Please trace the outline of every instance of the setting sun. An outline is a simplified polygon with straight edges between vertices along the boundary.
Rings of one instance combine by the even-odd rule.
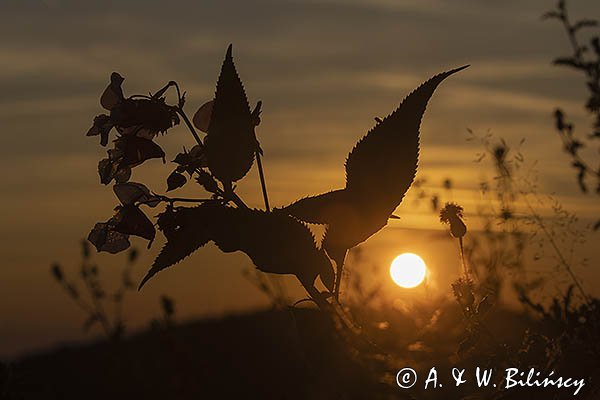
[[[393,281],[398,285],[404,288],[414,288],[422,283],[426,276],[427,268],[425,263],[421,257],[412,253],[403,253],[395,258],[391,263],[390,274]]]

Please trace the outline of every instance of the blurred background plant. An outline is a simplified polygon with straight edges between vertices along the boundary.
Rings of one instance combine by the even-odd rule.
[[[564,151],[571,157],[571,165],[577,172],[577,180],[580,190],[584,193],[590,192],[590,185],[595,188],[591,191],[600,196],[600,145],[600,73],[600,37],[597,32],[586,37],[585,33],[598,26],[598,21],[594,19],[584,18],[573,21],[568,12],[566,1],[560,0],[554,9],[545,13],[542,17],[545,20],[556,20],[563,26],[571,48],[571,55],[558,57],[553,60],[554,65],[570,68],[578,73],[583,77],[587,91],[587,99],[584,106],[592,120],[591,126],[584,128],[588,132],[584,134],[576,134],[574,124],[563,109],[557,107],[554,112],[555,127],[562,141]],[[594,223],[594,230],[600,229],[600,219]],[[593,150],[585,153],[586,148]]]
[[[83,330],[87,332],[96,327],[100,328],[107,339],[114,342],[119,341],[125,332],[126,328],[124,313],[124,303],[127,293],[135,290],[135,285],[132,279],[132,270],[138,258],[138,252],[134,247],[128,251],[126,260],[121,270],[120,279],[113,291],[109,292],[101,278],[100,268],[92,259],[89,241],[81,240],[81,264],[77,278],[70,278],[60,264],[56,263],[51,266],[51,273],[54,279],[61,287],[67,295],[79,308],[85,315]],[[162,296],[161,301],[163,317],[153,320],[153,325],[172,326],[175,310],[173,300],[166,296]]]

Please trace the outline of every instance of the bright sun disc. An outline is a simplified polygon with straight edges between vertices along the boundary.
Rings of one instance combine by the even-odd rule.
[[[404,288],[413,288],[422,283],[426,276],[427,268],[425,263],[422,258],[415,254],[411,253],[403,253],[395,258],[391,263],[390,274],[393,281],[398,285]]]

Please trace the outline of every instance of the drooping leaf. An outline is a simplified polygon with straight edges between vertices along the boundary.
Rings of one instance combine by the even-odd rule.
[[[257,147],[254,129],[254,123],[244,89],[233,62],[232,53],[232,46],[230,45],[223,63],[217,85],[210,121],[208,127],[208,134],[205,141],[208,166],[213,175],[222,182],[234,182],[244,177],[250,169],[254,160],[254,154]]]
[[[100,182],[105,185],[110,183],[114,177],[114,167],[115,167],[113,163],[110,159],[106,158],[99,161],[98,166],[98,173],[100,177]]]
[[[167,181],[167,192],[181,187],[185,185],[187,182],[187,178],[182,174],[176,171],[174,171],[168,176]]]
[[[132,205],[136,203],[142,203],[152,207],[157,206],[160,202],[160,198],[150,193],[150,190],[143,184],[135,182],[130,182],[126,183],[114,184],[113,190],[120,202],[124,205]]]
[[[197,111],[193,117],[192,121],[194,125],[198,129],[203,132],[208,132],[209,127],[212,115],[213,108],[214,104],[214,99],[203,104]]]
[[[248,255],[258,269],[264,272],[280,274],[293,274],[305,285],[313,285],[316,277],[320,276],[323,283],[329,290],[333,290],[333,279],[334,275],[331,263],[323,251],[317,248],[313,236],[305,225],[286,215],[270,213],[262,211],[226,207],[222,208],[222,220],[224,224],[218,226],[213,239],[218,247],[225,252],[242,251]]]
[[[111,221],[104,223],[97,223],[88,236],[88,241],[94,245],[99,253],[103,251],[115,254],[129,248],[130,244],[128,239],[128,235],[115,231],[112,227]]]
[[[150,241],[151,244],[155,237],[155,229],[153,224],[143,212],[136,205],[125,205],[119,207],[117,214],[114,218],[116,222],[114,230],[123,234],[139,236]]]
[[[138,166],[147,160],[155,158],[160,158],[164,161],[165,154],[161,147],[159,146],[151,140],[146,139],[134,136],[122,136],[115,141],[115,148],[122,152],[121,165],[126,165],[132,167]]]
[[[113,127],[113,124],[109,116],[105,114],[100,114],[94,118],[93,124],[91,128],[87,132],[86,136],[95,136],[100,135],[100,143],[102,146],[106,146],[108,142],[110,132]]]

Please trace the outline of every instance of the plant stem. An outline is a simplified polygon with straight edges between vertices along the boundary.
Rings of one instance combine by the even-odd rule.
[[[232,183],[230,182],[221,182],[223,183],[224,191],[224,196],[226,200],[230,200],[234,202],[238,207],[246,209],[250,209],[249,208],[245,203],[233,190]]]
[[[84,264],[82,270],[86,272],[83,277],[83,280],[90,295],[92,303],[94,309],[93,312],[98,319],[108,339],[111,340],[113,339],[113,332],[109,322],[107,318],[101,301],[98,297],[91,282],[87,265]]]
[[[200,147],[204,147],[204,145],[192,124],[184,111],[181,107],[177,106],[176,109],[177,113],[181,116],[195,140]]]
[[[464,254],[463,238],[461,237],[458,238],[459,242],[459,247],[460,251],[461,259],[462,264],[464,273],[466,278],[469,279],[469,273],[466,262]]]
[[[259,175],[265,206],[266,211],[270,213],[270,208],[267,191],[265,178],[264,175],[262,164],[260,151],[258,149],[256,152],[257,164]]]

